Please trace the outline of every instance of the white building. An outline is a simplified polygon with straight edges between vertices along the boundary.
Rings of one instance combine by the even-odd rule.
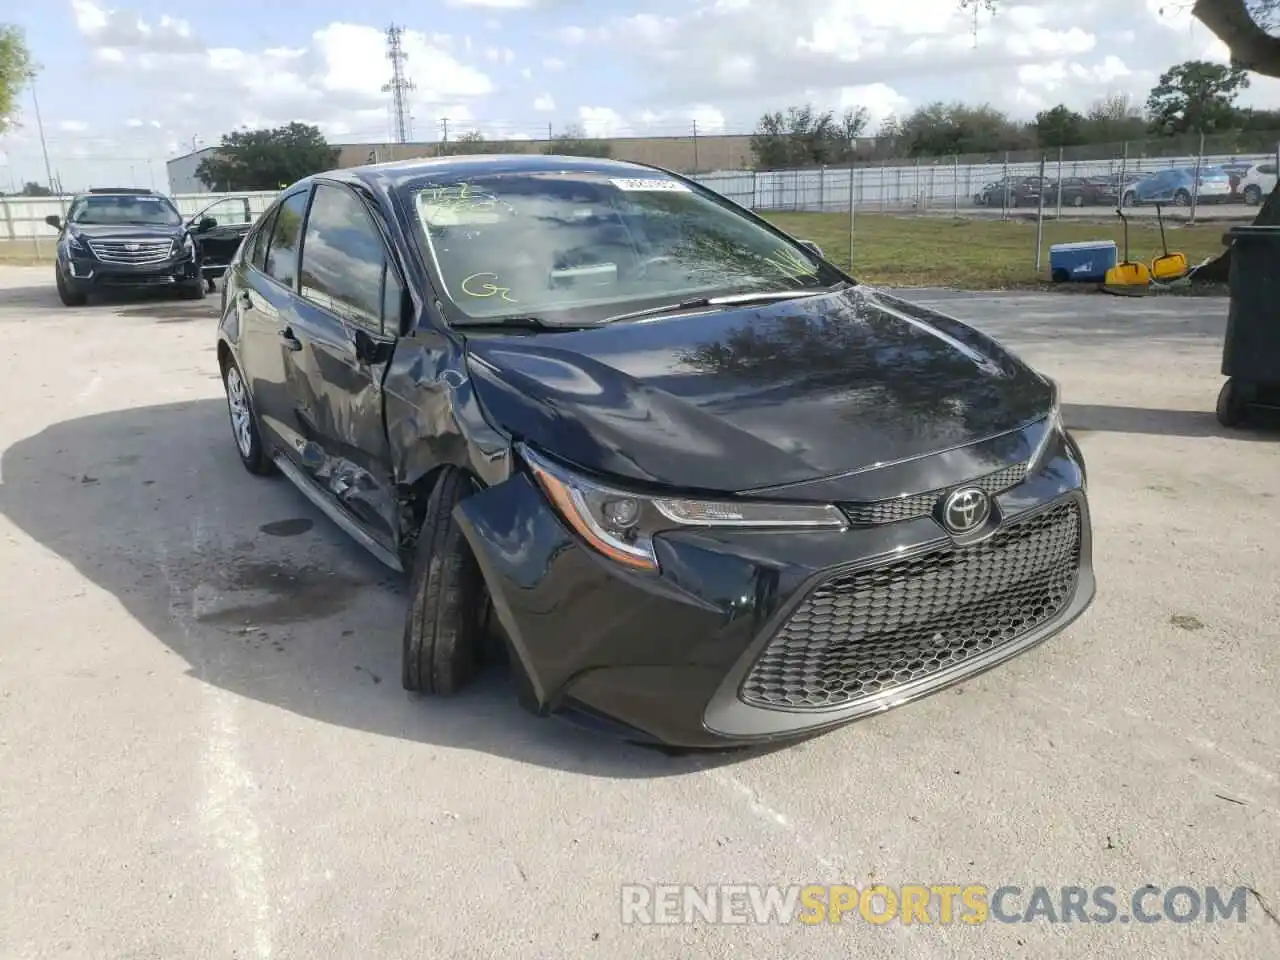
[[[206,147],[170,160],[166,164],[170,195],[206,193],[211,192],[207,186],[197,178],[196,171],[202,160],[216,151],[217,147]]]

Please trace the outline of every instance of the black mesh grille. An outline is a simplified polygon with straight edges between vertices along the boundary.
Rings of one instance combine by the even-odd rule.
[[[949,488],[874,502],[840,504],[840,508],[854,526],[870,526],[902,521],[929,515],[940,498]],[[1019,463],[984,476],[964,485],[979,487],[991,496],[1015,486],[1026,477],[1027,463]]]
[[[919,679],[1002,646],[1052,618],[1065,606],[1075,587],[1080,559],[1081,515],[1076,503],[1066,503],[1009,525],[985,541],[970,547],[952,547],[877,567],[833,577],[813,590],[772,638],[746,678],[741,692],[744,702],[771,707],[826,708],[847,705]]]

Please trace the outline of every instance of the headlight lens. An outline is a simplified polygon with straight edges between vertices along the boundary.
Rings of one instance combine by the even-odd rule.
[[[1052,388],[1052,404],[1045,433],[1038,443],[1036,448],[1028,463],[1028,475],[1036,473],[1042,465],[1055,437],[1063,433],[1065,429],[1061,414],[1060,403],[1060,393],[1058,383],[1050,378],[1045,378]]]
[[[64,241],[68,251],[79,254],[88,254],[87,246],[77,234],[68,232],[64,234]]]
[[[633,569],[654,571],[659,568],[651,537],[660,530],[687,527],[845,529],[848,523],[838,509],[832,505],[698,500],[656,497],[611,487],[581,476],[522,447],[520,453],[561,517],[598,552]]]

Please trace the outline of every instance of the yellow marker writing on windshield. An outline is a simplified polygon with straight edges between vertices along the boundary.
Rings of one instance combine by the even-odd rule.
[[[815,272],[811,263],[807,262],[797,253],[786,248],[779,248],[772,256],[764,257],[765,261],[776,268],[785,276],[792,278],[811,275]]]
[[[514,303],[519,302],[510,296],[510,288],[497,286],[490,281],[480,282],[481,278],[499,279],[496,273],[481,272],[466,277],[461,284],[462,291],[472,297],[483,298],[499,296],[505,301]]]

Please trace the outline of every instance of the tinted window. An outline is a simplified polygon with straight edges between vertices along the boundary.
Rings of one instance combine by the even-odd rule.
[[[385,249],[381,237],[368,212],[355,194],[345,187],[318,185],[308,218],[303,248],[301,295],[341,316],[380,330],[383,305],[383,276],[386,265]]]
[[[176,209],[168,199],[157,195],[122,195],[84,195],[75,200],[68,214],[69,222],[88,225],[130,225],[175,226],[183,222]]]
[[[587,322],[639,308],[647,301],[747,291],[779,291],[830,286],[841,278],[802,247],[759,224],[732,205],[660,172],[647,170],[621,176],[586,171],[558,170],[551,172],[494,173],[467,179],[423,179],[407,188],[406,206],[415,211],[417,227],[446,294],[465,315],[490,318],[532,313],[553,323],[561,313],[565,322]]]
[[[275,209],[264,215],[263,221],[255,231],[248,257],[249,262],[258,270],[265,270],[265,262],[268,242],[271,232],[275,214]]]
[[[297,272],[297,259],[302,220],[307,200],[307,191],[302,191],[287,198],[281,203],[271,229],[264,272],[289,288],[295,287]]]
[[[1262,164],[1257,167],[1257,171],[1259,174],[1270,175],[1275,175],[1277,171],[1277,166],[1274,164]]]

